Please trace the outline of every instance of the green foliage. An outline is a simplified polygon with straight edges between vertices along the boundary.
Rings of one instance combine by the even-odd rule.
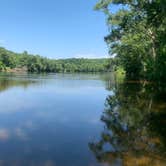
[[[17,68],[21,68],[25,70],[25,68],[30,72],[58,72],[56,73],[63,72],[104,72],[114,68],[114,67],[117,62],[116,60],[111,60],[111,68],[110,65],[110,59],[102,58],[104,59],[86,59],[82,58],[76,59],[78,58],[64,59],[60,59],[58,60],[45,58],[38,55],[31,55],[26,52],[26,51],[20,54],[9,51],[3,48],[0,48],[0,71],[4,71],[6,68],[11,69]]]
[[[4,71],[5,69],[5,67],[2,61],[0,61],[0,71]]]
[[[107,17],[107,23],[110,31],[109,35],[105,37],[105,41],[106,41],[110,49],[110,54],[116,54],[124,68],[128,77],[141,77],[152,80],[166,81],[166,27],[166,1],[162,0],[153,0],[149,1],[145,0],[99,0],[95,8],[97,10],[103,10]],[[116,5],[119,9],[117,12],[113,13],[111,9],[111,5]]]

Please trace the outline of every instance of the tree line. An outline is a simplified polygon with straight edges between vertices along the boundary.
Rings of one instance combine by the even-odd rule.
[[[56,73],[63,72],[104,72],[110,70],[110,59],[105,58],[99,59],[90,59],[80,58],[60,59],[56,60],[54,59],[50,59],[37,55],[32,55],[25,51],[22,53],[15,53],[4,48],[0,47],[0,71],[6,71],[10,69],[16,69],[16,68],[24,70],[26,69],[29,72],[58,72]],[[114,65],[116,60],[112,60],[112,65]]]
[[[166,81],[166,0],[99,0],[95,7],[96,10],[99,10],[104,12],[106,16],[109,33],[105,38],[105,40],[108,45],[110,54],[116,55],[120,60],[123,67],[126,72],[126,76],[132,78],[144,78],[150,80],[162,81]],[[118,10],[116,12],[112,11],[112,6],[116,6]]]

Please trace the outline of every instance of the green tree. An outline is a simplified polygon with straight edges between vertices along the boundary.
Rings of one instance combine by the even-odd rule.
[[[164,36],[166,36],[166,6],[166,1],[162,0],[135,0],[99,0],[95,8],[95,9],[104,11],[107,17],[107,22],[109,29],[110,33],[105,39],[110,49],[110,54],[115,54],[119,57],[126,72],[127,76],[132,77],[144,77],[149,79],[166,81],[165,73],[166,71],[166,41]],[[111,5],[116,5],[120,8],[115,14],[111,10]]]
[[[4,70],[6,68],[19,68],[25,71],[26,70],[28,70],[30,72],[58,72],[56,73],[63,72],[103,72],[108,71],[108,64],[109,60],[107,59],[82,59],[84,58],[79,59],[75,58],[65,59],[60,59],[58,60],[45,58],[38,55],[32,55],[25,51],[22,53],[15,53],[7,50],[3,48],[0,48],[0,56],[1,68],[0,70]]]

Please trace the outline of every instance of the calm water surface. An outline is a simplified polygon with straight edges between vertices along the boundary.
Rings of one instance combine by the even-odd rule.
[[[95,166],[119,166],[128,165],[126,166],[143,165],[162,166],[166,165],[166,149],[166,128],[166,112],[165,91],[161,88],[155,88],[149,84],[143,83],[123,82],[118,80],[111,74],[56,74],[47,74],[43,75],[31,74],[6,74],[0,73],[0,166]]]

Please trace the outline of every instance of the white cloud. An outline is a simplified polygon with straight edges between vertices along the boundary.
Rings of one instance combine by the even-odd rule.
[[[0,140],[7,140],[9,137],[9,131],[8,130],[4,128],[0,128]]]
[[[109,56],[107,55],[99,55],[95,54],[91,53],[93,54],[89,53],[87,54],[77,54],[73,57],[76,58],[85,58],[94,59],[105,58],[109,58]]]
[[[19,128],[17,128],[13,131],[15,131],[15,135],[19,138],[23,140],[28,140],[29,139],[27,135],[26,134],[23,129]]]

